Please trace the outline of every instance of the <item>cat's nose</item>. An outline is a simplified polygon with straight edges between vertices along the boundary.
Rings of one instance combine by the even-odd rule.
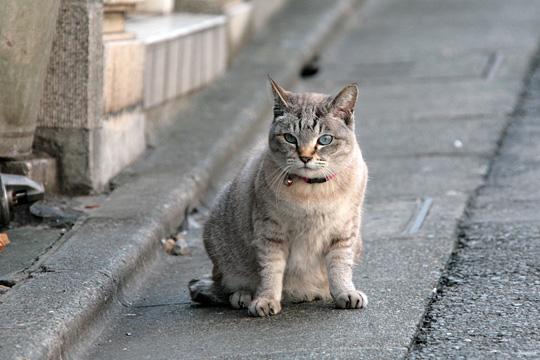
[[[304,163],[305,163],[309,162],[312,158],[312,156],[300,156],[301,161]]]

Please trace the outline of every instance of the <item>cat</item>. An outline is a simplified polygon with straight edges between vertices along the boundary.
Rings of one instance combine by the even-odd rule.
[[[247,308],[251,316],[268,316],[281,312],[281,299],[297,302],[333,299],[337,308],[356,309],[365,307],[368,302],[366,295],[355,288],[352,278],[352,269],[362,250],[361,227],[362,209],[368,176],[367,168],[355,136],[354,112],[359,88],[356,84],[348,84],[334,97],[316,93],[295,93],[284,89],[269,77],[274,100],[273,115],[267,146],[249,159],[236,177],[219,195],[203,231],[204,246],[213,264],[212,275],[188,283],[192,301],[204,304],[229,304],[234,308]]]

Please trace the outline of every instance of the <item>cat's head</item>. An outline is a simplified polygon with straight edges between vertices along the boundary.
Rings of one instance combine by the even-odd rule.
[[[278,166],[289,173],[304,177],[328,177],[338,173],[351,163],[357,145],[354,130],[354,110],[357,100],[358,88],[356,84],[347,85],[335,96],[330,96],[313,93],[295,93],[285,90],[270,78],[274,101],[274,116],[269,135],[269,144],[271,157]]]

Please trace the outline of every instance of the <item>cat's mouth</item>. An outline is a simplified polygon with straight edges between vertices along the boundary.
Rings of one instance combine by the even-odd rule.
[[[304,177],[313,177],[322,176],[323,174],[320,167],[314,167],[307,165],[309,164],[303,164],[305,165],[298,168],[291,172],[292,173],[299,176]]]
[[[305,163],[298,164],[298,169],[313,170],[311,171],[319,170],[324,167],[322,164],[314,162],[309,162]]]

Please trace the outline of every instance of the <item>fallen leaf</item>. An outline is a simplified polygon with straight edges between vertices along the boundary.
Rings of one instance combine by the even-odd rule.
[[[168,239],[166,239],[162,240],[162,244],[164,249],[166,253],[171,254],[175,246],[176,242],[174,239],[170,238]]]
[[[7,233],[0,233],[0,252],[4,250],[10,242],[10,241],[8,237]]]

